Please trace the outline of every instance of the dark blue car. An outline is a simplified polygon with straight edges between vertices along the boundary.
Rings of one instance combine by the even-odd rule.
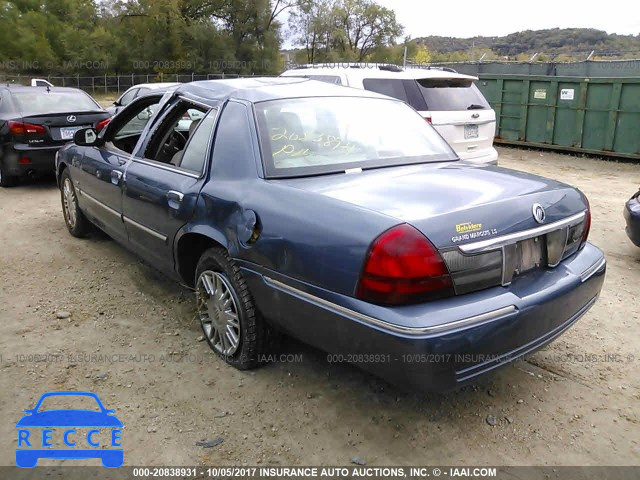
[[[629,238],[636,246],[640,247],[640,191],[637,191],[626,203],[624,213],[626,224],[626,232]]]
[[[17,422],[18,432],[18,447],[15,454],[16,465],[23,468],[35,467],[40,458],[59,459],[85,459],[100,458],[104,467],[115,468],[122,466],[125,458],[120,443],[122,422],[114,415],[114,410],[105,408],[95,393],[74,391],[61,391],[43,394],[33,409],[25,409],[26,414]],[[43,402],[52,397],[62,397],[69,402],[91,399],[96,404],[89,402],[89,406],[98,408],[88,409],[84,408],[50,409],[43,407]],[[85,436],[81,434],[76,429],[90,427]],[[60,431],[59,438],[54,438],[53,427]]]
[[[556,181],[508,169],[463,163],[421,115],[402,102],[370,92],[307,80],[255,78],[190,83],[167,93],[139,98],[117,115],[104,131],[84,130],[58,155],[57,168],[65,221],[72,235],[81,237],[96,225],[158,269],[195,288],[200,322],[210,347],[234,367],[245,369],[259,365],[273,330],[284,332],[333,354],[336,361],[350,361],[398,384],[421,390],[451,389],[547,344],[576,322],[595,303],[604,281],[606,263],[602,251],[587,242],[591,218],[588,201],[580,191]],[[200,112],[201,120],[181,129],[179,120],[193,117],[192,110]]]

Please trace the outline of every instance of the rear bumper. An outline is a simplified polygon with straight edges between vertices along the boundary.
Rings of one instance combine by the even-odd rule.
[[[624,216],[626,223],[625,231],[630,239],[636,246],[640,247],[640,197],[635,196],[626,203],[624,211]]]
[[[461,160],[466,161],[473,163],[479,164],[496,165],[498,164],[498,154],[497,150],[493,146],[489,149],[478,152],[456,152]]]
[[[373,305],[313,287],[273,278],[245,268],[245,275],[260,311],[278,327],[297,338],[331,353],[329,361],[353,363],[404,388],[423,391],[446,391],[467,383],[479,376],[511,362],[546,345],[572,325],[594,304],[603,284],[606,268],[606,261],[601,251],[588,243],[581,251],[555,268],[532,272],[519,277],[508,287],[498,287],[420,305],[390,308]]]
[[[55,154],[63,145],[40,147],[35,147],[23,144],[14,144],[8,149],[4,159],[5,170],[7,174],[15,176],[23,176],[32,173],[54,173]]]

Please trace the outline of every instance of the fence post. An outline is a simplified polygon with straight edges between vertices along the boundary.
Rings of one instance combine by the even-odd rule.
[[[109,93],[107,91],[107,76],[105,73],[104,80],[104,84],[105,94]]]
[[[77,76],[77,88],[80,89],[80,77],[78,73]]]
[[[120,93],[120,75],[116,75],[117,81],[117,92],[119,96]]]
[[[95,94],[95,77],[92,77],[92,94]]]
[[[191,76],[191,80],[193,83],[194,79],[194,72],[192,72]]]

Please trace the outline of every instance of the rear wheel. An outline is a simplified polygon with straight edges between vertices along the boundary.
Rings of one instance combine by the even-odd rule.
[[[0,159],[0,186],[5,188],[14,186],[17,182],[17,177],[12,175],[7,174],[5,170],[4,162]]]
[[[212,349],[229,364],[241,370],[253,368],[260,364],[260,355],[264,353],[264,347],[267,337],[267,328],[255,307],[252,297],[239,269],[223,248],[211,248],[202,254],[196,270],[196,293],[199,319],[205,338]]]
[[[64,219],[67,227],[72,236],[80,238],[85,236],[91,231],[91,224],[80,209],[78,205],[77,194],[67,169],[62,172],[60,186],[62,207]]]

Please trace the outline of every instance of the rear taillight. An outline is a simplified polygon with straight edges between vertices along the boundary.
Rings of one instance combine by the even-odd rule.
[[[406,224],[387,230],[374,241],[369,250],[356,292],[358,298],[372,303],[396,305],[416,303],[454,295],[452,280],[440,254],[427,238],[414,228]]]
[[[41,135],[46,133],[45,128],[39,125],[35,125],[23,122],[9,121],[8,123],[11,134],[19,136],[28,135]]]
[[[95,129],[99,132],[102,130],[111,122],[112,118],[111,117],[102,120],[97,123]]]
[[[582,246],[587,241],[589,233],[590,233],[591,219],[591,214],[590,205],[588,200],[586,196],[584,196],[585,201],[587,206],[586,212],[586,216],[584,222],[584,229],[581,244]]]
[[[432,118],[430,117],[425,117],[425,119],[430,125],[432,122]]]

